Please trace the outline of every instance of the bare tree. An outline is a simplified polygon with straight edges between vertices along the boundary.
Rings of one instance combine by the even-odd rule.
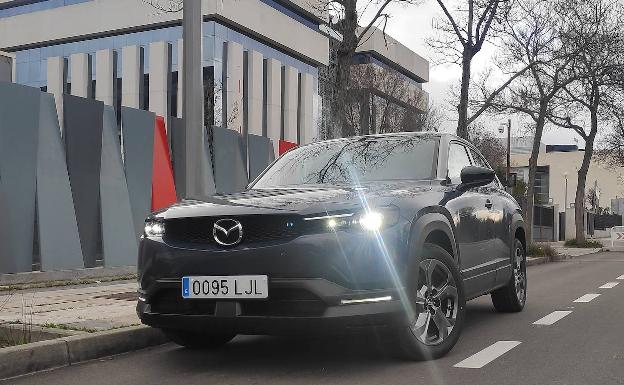
[[[598,160],[612,167],[621,167],[624,163],[624,103],[618,103],[616,108],[610,111],[611,119],[611,127],[600,142],[600,148],[596,153]]]
[[[469,134],[470,140],[480,151],[489,163],[497,172],[500,179],[505,175],[506,167],[506,146],[501,139],[497,138],[494,133],[488,130],[480,124],[476,124],[469,127]]]
[[[465,1],[451,0],[436,0],[445,16],[437,21],[436,28],[440,33],[429,41],[430,46],[438,52],[444,61],[456,63],[461,66],[462,70],[461,88],[457,107],[458,115],[457,135],[465,139],[469,139],[468,126],[476,117],[469,119],[469,94],[471,79],[471,67],[473,58],[479,53],[490,36],[494,24],[498,23],[501,15],[507,13],[509,0],[469,0]]]
[[[519,76],[513,84],[498,95],[491,103],[494,111],[500,113],[520,113],[530,118],[534,125],[534,138],[529,165],[529,177],[527,189],[527,203],[525,207],[525,219],[529,225],[533,222],[534,191],[537,162],[542,135],[552,109],[553,99],[568,85],[576,79],[575,74],[570,71],[576,52],[562,43],[568,21],[566,15],[568,4],[565,0],[516,0],[513,11],[507,13],[502,21],[504,25],[501,29],[501,42],[505,47],[498,64],[504,69],[508,66],[529,67],[528,71]],[[532,226],[528,225],[526,229],[528,241],[532,239]]]
[[[575,200],[575,214],[576,240],[579,245],[585,241],[585,228],[584,224],[586,184],[587,175],[593,155],[596,138],[600,127],[605,127],[607,122],[613,118],[609,107],[621,100],[624,83],[624,30],[621,26],[623,7],[617,3],[605,0],[573,0],[568,14],[570,29],[566,32],[565,43],[568,47],[577,48],[572,64],[571,71],[578,79],[563,88],[563,92],[555,98],[556,106],[549,119],[558,126],[571,129],[585,141],[585,149],[582,163],[578,171],[578,179]],[[578,115],[589,118],[589,132],[584,124],[578,122]],[[581,114],[573,114],[577,110]]]
[[[141,0],[146,4],[151,6],[159,12],[170,13],[180,12],[183,8],[183,0]]]
[[[324,95],[329,107],[332,129],[340,131],[327,133],[327,137],[346,136],[355,135],[347,121],[347,111],[343,108],[349,96],[351,66],[357,49],[365,42],[380,28],[385,36],[385,29],[390,17],[388,7],[392,4],[406,5],[419,3],[423,0],[315,0],[318,13],[330,15],[329,27],[340,35],[338,39],[331,39],[330,44],[330,62],[325,80],[329,95]],[[369,21],[364,23],[364,18]]]

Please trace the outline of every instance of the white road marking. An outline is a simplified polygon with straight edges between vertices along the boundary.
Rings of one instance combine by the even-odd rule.
[[[591,301],[601,295],[599,294],[586,294],[584,295],[573,301],[573,302],[580,303],[586,303]]]
[[[572,311],[554,311],[546,316],[534,322],[533,324],[538,325],[551,325],[572,313]]]
[[[618,285],[620,283],[618,282],[608,282],[598,288],[603,289],[610,289]]]
[[[624,275],[622,275],[617,278],[619,280],[624,280]]]
[[[454,365],[454,367],[463,368],[471,368],[476,369],[481,368],[512,349],[522,343],[518,341],[497,341],[497,342]]]

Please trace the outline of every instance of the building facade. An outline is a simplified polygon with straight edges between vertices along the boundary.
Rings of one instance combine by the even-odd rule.
[[[123,106],[146,109],[162,116],[182,116],[182,12],[160,12],[141,0],[0,0],[0,49],[11,53],[15,58],[15,82],[39,88],[56,96],[59,113],[62,93],[98,99],[118,109]],[[280,139],[296,143],[307,143],[318,138],[323,101],[319,93],[319,73],[330,63],[329,42],[325,15],[319,14],[314,0],[201,0],[203,17],[203,54],[206,124],[231,128],[243,134],[247,132],[270,137],[276,146]],[[358,57],[369,58],[375,65],[386,66],[400,73],[412,88],[419,89],[428,78],[429,69],[428,62],[395,41],[389,46],[378,31],[361,49]]]
[[[585,152],[581,150],[571,151],[559,151],[552,149],[539,154],[535,195],[536,203],[558,205],[561,211],[574,206],[578,174]],[[612,199],[624,196],[624,168],[612,168],[593,159],[588,170],[586,185],[587,189],[596,189],[599,207],[610,207]],[[528,163],[530,154],[512,154],[511,158],[512,166],[512,172],[516,174],[518,178],[528,182]]]
[[[0,0],[0,48],[15,55],[16,61],[15,82],[40,88],[58,96],[63,93],[94,98],[116,107],[124,106],[147,109],[162,116],[181,116],[182,84],[180,73],[183,66],[181,12],[160,12],[140,0],[46,0],[40,1]],[[229,1],[202,0],[203,21],[203,56],[206,117],[206,125],[226,126],[242,133],[247,131],[268,136],[276,143],[280,138],[302,143],[314,140],[320,102],[318,95],[318,67],[328,63],[328,39],[318,28],[323,21],[307,1],[245,0]]]

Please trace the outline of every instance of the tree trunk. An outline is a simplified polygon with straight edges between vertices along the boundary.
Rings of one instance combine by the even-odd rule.
[[[535,179],[540,147],[545,121],[547,103],[542,102],[540,108],[540,113],[536,122],[536,127],[531,156],[529,160],[529,179],[527,189],[527,201],[524,209],[525,229],[527,243],[529,244],[533,243],[532,233],[533,227],[533,207],[535,202],[534,195]]]
[[[587,175],[593,154],[593,150],[595,138],[597,132],[598,124],[597,109],[593,107],[590,112],[591,118],[591,127],[590,134],[587,138],[583,160],[580,168],[578,171],[578,178],[575,199],[575,217],[576,241],[578,245],[584,243],[586,239],[585,234],[585,195]]]
[[[458,108],[458,120],[457,135],[462,138],[469,140],[468,135],[468,107],[469,91],[471,75],[471,67],[472,53],[469,48],[465,48],[463,52],[462,63],[462,74],[460,98]]]

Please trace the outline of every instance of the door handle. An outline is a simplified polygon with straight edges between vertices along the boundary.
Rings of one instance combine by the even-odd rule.
[[[492,201],[489,199],[487,199],[485,205],[486,208],[491,209],[493,205]]]

